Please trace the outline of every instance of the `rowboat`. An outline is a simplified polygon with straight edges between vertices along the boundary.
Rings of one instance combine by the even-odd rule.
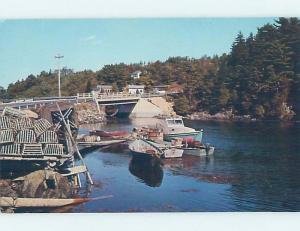
[[[164,154],[162,150],[145,139],[138,138],[136,139],[130,143],[128,147],[132,154],[135,158],[149,159],[154,158],[159,158]]]
[[[35,208],[42,207],[49,208],[53,207],[52,208],[65,206],[70,205],[75,205],[87,202],[93,200],[110,198],[113,196],[102,196],[104,197],[94,198],[83,198],[63,199],[42,198],[22,198],[4,197],[0,197],[0,207],[22,208],[30,208],[28,207]]]
[[[183,150],[165,143],[157,143],[153,141],[146,140],[146,139],[139,138],[130,143],[129,145],[129,149],[133,154],[134,157],[140,157],[148,159],[150,159],[154,157],[159,158],[175,158],[182,157],[183,151]]]

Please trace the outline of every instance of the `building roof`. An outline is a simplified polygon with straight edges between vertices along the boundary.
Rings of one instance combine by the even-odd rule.
[[[112,89],[112,86],[110,85],[97,85],[97,88],[108,89]]]
[[[168,92],[175,93],[179,93],[183,92],[183,86],[176,83],[171,84],[168,88]]]
[[[152,88],[167,88],[171,85],[157,85]]]
[[[146,87],[143,85],[128,85],[128,88],[131,89],[143,89]]]

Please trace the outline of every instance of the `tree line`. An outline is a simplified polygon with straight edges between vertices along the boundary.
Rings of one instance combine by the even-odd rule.
[[[230,111],[237,115],[250,115],[255,118],[288,120],[300,118],[300,22],[298,18],[280,18],[271,23],[258,28],[257,33],[244,36],[240,31],[233,42],[230,53],[219,56],[195,58],[185,57],[170,57],[166,61],[144,62],[129,64],[123,64],[105,65],[102,69],[95,71],[88,70],[77,72],[68,69],[62,70],[62,95],[74,95],[78,92],[89,92],[99,84],[112,84],[114,90],[120,90],[128,84],[144,84],[147,90],[151,90],[156,85],[177,83],[183,86],[184,94],[174,97],[175,109],[183,115],[199,111],[207,111],[211,113]],[[0,98],[15,98],[43,96],[57,96],[57,73],[50,70],[41,72],[38,76],[30,75],[25,79],[9,85],[7,89],[0,88]],[[130,74],[138,70],[142,72],[141,78],[136,80],[130,77]]]

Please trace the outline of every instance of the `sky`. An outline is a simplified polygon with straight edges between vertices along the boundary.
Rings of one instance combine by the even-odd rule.
[[[0,86],[6,87],[11,83],[24,78],[31,74],[37,75],[44,70],[57,69],[57,60],[53,57],[59,53],[65,56],[61,61],[61,66],[70,68],[78,71],[87,69],[98,70],[106,64],[125,63],[146,62],[159,60],[163,61],[172,56],[186,56],[197,58],[207,55],[220,55],[228,52],[239,30],[246,36],[257,32],[257,28],[267,23],[274,23],[274,18],[202,18],[178,19],[171,19],[46,19],[0,20]]]

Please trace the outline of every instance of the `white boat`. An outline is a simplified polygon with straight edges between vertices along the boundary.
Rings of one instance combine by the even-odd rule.
[[[214,152],[214,148],[213,146],[205,145],[207,146],[195,147],[183,147],[183,152],[184,150],[183,154],[185,155],[202,156],[208,156],[213,154]]]
[[[155,157],[158,158],[175,158],[182,157],[183,153],[183,150],[178,148],[163,144],[158,143],[144,139],[140,138],[138,138],[129,144],[129,149],[132,153],[134,157],[143,158],[147,159]]]
[[[196,131],[195,129],[188,127],[185,126],[181,117],[173,117],[171,118],[166,118],[162,126],[164,134],[164,138],[166,141],[170,141],[177,138],[181,138],[185,141],[189,141],[196,140],[201,141],[202,139],[202,130],[200,131]]]
[[[174,145],[170,142],[162,142],[146,141],[157,147],[163,151],[163,158],[178,158],[182,157],[184,150],[182,149],[182,145],[180,145],[174,144]]]
[[[162,157],[167,158],[178,158],[182,157],[184,150],[177,148],[170,148],[165,150],[164,151],[164,156]]]

